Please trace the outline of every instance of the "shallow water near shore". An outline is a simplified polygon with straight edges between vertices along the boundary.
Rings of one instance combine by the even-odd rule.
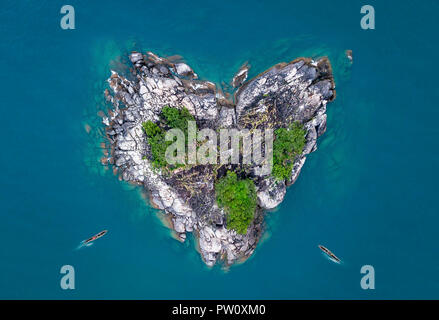
[[[436,195],[439,127],[434,123],[439,115],[435,60],[439,47],[435,40],[437,2],[429,1],[413,4],[409,2],[373,1],[377,18],[376,31],[360,29],[361,1],[314,1],[312,6],[301,1],[180,2],[150,3],[134,0],[129,3],[106,1],[83,2],[70,0],[76,11],[76,30],[63,31],[59,26],[61,0],[6,4],[0,11],[3,28],[1,46],[3,100],[2,107],[3,150],[0,162],[3,172],[0,182],[0,242],[0,299],[57,299],[295,299],[329,299],[439,298],[438,259],[435,243],[439,219]],[[332,64],[337,88],[337,99],[328,105],[328,130],[318,141],[318,150],[309,156],[296,183],[288,189],[284,202],[266,216],[267,230],[253,257],[225,271],[221,266],[207,269],[196,250],[192,235],[185,244],[176,241],[158,217],[159,211],[149,206],[141,188],[119,181],[112,171],[101,166],[103,131],[98,112],[107,110],[102,94],[111,70],[126,71],[127,54],[133,49],[154,52],[163,56],[181,55],[200,77],[217,83],[228,82],[243,63],[250,62],[250,78],[279,62],[287,62],[301,56],[316,57],[328,55]],[[60,268],[64,265],[75,266],[76,290],[60,289]],[[376,290],[361,290],[362,265],[373,265],[376,273]],[[80,242],[104,229],[110,231],[92,246],[74,250]],[[318,248],[319,243],[327,247],[344,261],[339,266],[324,258]],[[351,66],[344,54],[347,49],[353,49],[354,62]]]

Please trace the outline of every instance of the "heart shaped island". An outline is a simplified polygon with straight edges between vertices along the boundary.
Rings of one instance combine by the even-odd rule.
[[[105,163],[113,166],[123,180],[143,186],[149,192],[152,205],[164,211],[180,240],[185,241],[187,232],[194,232],[202,259],[210,267],[221,261],[228,265],[245,260],[253,253],[264,229],[264,213],[280,204],[284,198],[287,187],[295,182],[308,155],[317,149],[317,138],[326,131],[326,104],[335,99],[335,85],[329,60],[325,57],[318,59],[300,58],[288,63],[280,63],[247,81],[249,65],[242,66],[233,79],[230,87],[225,88],[208,81],[199,80],[192,68],[182,61],[161,57],[153,53],[132,52],[129,57],[133,67],[127,76],[113,72],[108,81],[110,89],[105,91],[106,100],[113,105],[108,115],[103,118],[111,151]]]

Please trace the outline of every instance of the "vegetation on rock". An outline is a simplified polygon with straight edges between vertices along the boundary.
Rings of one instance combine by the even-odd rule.
[[[215,186],[216,196],[217,202],[219,206],[224,208],[227,214],[227,227],[230,229],[234,229],[237,233],[246,234],[248,227],[254,218],[254,214],[257,204],[256,188],[253,181],[249,179],[238,179],[237,174],[232,171],[228,171],[227,174],[218,181]]]
[[[173,142],[165,140],[165,131],[152,121],[148,120],[147,122],[142,123],[143,128],[147,136],[147,140],[150,146],[151,150],[152,164],[156,167],[160,168],[161,167],[165,167],[167,164],[165,156],[166,148]]]
[[[167,147],[171,145],[173,141],[166,141],[165,137],[166,133],[164,129],[152,121],[149,120],[141,124],[147,136],[147,140],[151,148],[152,163],[155,167],[162,168],[168,166],[165,155]],[[187,140],[188,121],[194,121],[194,118],[185,107],[179,109],[174,107],[164,106],[161,113],[164,124],[164,126],[172,129],[177,128],[183,131]]]
[[[187,138],[188,121],[194,121],[194,117],[190,113],[188,109],[184,107],[180,109],[174,107],[164,106],[161,112],[161,116],[164,120],[167,126],[171,128],[177,128],[183,131]]]
[[[305,136],[306,132],[302,124],[295,122],[288,128],[280,128],[275,131],[275,139],[273,143],[273,169],[272,173],[275,178],[279,180],[285,180],[289,179],[291,175],[295,157],[301,154],[305,145]]]

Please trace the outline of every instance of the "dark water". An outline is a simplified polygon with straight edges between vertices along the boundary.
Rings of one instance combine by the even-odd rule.
[[[200,299],[219,298],[312,298],[380,299],[385,298],[439,298],[437,234],[438,218],[437,189],[439,93],[436,87],[438,70],[437,14],[439,6],[437,1],[367,1],[376,9],[376,30],[361,30],[360,25],[362,1],[218,1],[169,1],[165,2],[129,1],[69,1],[76,8],[76,30],[62,30],[59,26],[61,1],[7,1],[0,6],[1,40],[0,45],[2,108],[1,117],[2,139],[0,191],[0,298],[64,299],[93,298]],[[310,156],[296,184],[289,189],[285,200],[278,209],[267,216],[268,230],[252,259],[225,272],[219,266],[209,270],[202,262],[192,243],[182,244],[174,240],[160,221],[159,214],[147,206],[140,190],[120,182],[99,164],[102,126],[96,114],[104,108],[102,92],[111,69],[121,70],[131,49],[155,52],[164,55],[181,54],[201,77],[218,83],[229,80],[243,62],[250,61],[252,76],[279,62],[292,60],[299,56],[329,56],[333,65],[337,86],[337,100],[328,106],[328,131],[319,141],[319,150]],[[67,264],[75,266],[77,289],[64,291],[60,287],[60,267]],[[360,268],[364,265],[373,265],[376,273],[376,290],[362,290]],[[107,228],[110,232],[91,247],[75,251],[79,241]],[[335,265],[321,255],[317,244],[324,244],[344,260],[343,265]],[[350,66],[344,55],[346,48],[354,51],[354,64]],[[85,124],[91,125],[90,134],[85,131]]]

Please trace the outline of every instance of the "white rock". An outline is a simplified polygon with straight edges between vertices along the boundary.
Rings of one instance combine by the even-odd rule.
[[[194,76],[195,74],[193,70],[187,64],[183,63],[178,63],[174,65],[174,69],[177,74],[181,76]]]
[[[185,232],[186,231],[184,222],[182,220],[178,219],[174,219],[173,221],[174,229],[176,232],[181,233]]]
[[[216,238],[212,238],[211,241],[207,242],[205,238],[200,238],[200,248],[205,251],[210,252],[216,253],[220,252],[221,248],[221,242],[220,240]]]
[[[141,96],[142,95],[143,95],[148,92],[148,89],[143,85],[140,86],[140,92],[139,90]]]

